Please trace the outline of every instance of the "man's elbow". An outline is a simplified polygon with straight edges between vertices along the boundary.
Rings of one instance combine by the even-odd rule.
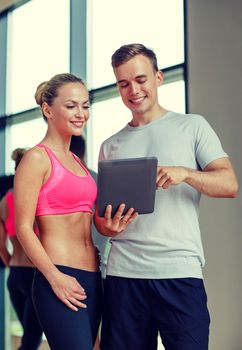
[[[235,182],[234,183],[234,184],[229,187],[231,188],[229,188],[227,197],[230,198],[237,198],[239,190],[239,186],[237,181]]]

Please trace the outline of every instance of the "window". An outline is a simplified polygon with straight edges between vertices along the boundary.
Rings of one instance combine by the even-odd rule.
[[[11,154],[14,149],[19,148],[30,148],[34,146],[42,140],[45,134],[47,129],[47,125],[43,118],[39,116],[39,118],[11,125],[8,129],[7,138],[7,142],[9,146],[6,149],[6,174],[14,174],[14,163],[11,159]]]
[[[88,86],[93,89],[102,86],[108,85],[115,82],[110,63],[113,52],[122,45],[130,43],[142,43],[155,51],[157,56],[159,67],[163,68],[182,63],[184,60],[184,42],[183,19],[183,0],[149,0],[148,4],[139,0],[123,0],[118,2],[111,0],[88,0],[89,29],[88,42]]]
[[[7,66],[7,114],[11,114],[32,108],[37,105],[34,100],[34,95],[37,85],[43,81],[51,78],[54,74],[62,72],[69,72],[69,43],[70,39],[69,22],[69,0],[32,0],[21,6],[9,14],[8,39]]]
[[[99,149],[103,141],[126,125],[131,119],[130,112],[123,104],[120,97],[115,97],[110,99],[93,104],[91,114],[91,129],[92,133],[87,135],[87,162],[89,167],[94,170],[97,171]]]

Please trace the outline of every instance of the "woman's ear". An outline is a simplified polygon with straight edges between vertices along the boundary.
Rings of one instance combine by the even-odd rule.
[[[49,119],[50,117],[51,119],[52,115],[49,105],[45,102],[43,102],[41,109],[42,107],[42,111],[45,117]]]

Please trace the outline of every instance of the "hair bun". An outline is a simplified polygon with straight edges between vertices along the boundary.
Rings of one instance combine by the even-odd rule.
[[[24,148],[18,148],[13,151],[11,156],[12,160],[16,161],[18,158],[22,158],[26,151],[26,149]]]
[[[46,87],[47,83],[47,81],[45,81],[38,85],[37,90],[36,88],[35,99],[37,104],[41,106],[43,102],[43,98],[42,97]]]

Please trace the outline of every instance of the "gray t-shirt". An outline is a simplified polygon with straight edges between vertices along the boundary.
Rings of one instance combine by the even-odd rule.
[[[108,257],[111,246],[109,237],[101,235],[96,229],[94,222],[92,220],[92,237],[94,245],[98,247],[100,253],[101,259],[101,264],[100,268],[102,275],[103,278],[107,277],[106,276],[106,270]],[[94,171],[89,169],[90,174],[91,174],[97,184],[97,173]],[[96,208],[93,208],[93,212],[94,210]]]
[[[189,277],[202,278],[202,268],[205,262],[198,220],[199,203],[201,194],[192,187],[184,183],[165,189],[156,190],[155,209],[153,213],[140,215],[129,225],[127,229],[112,239],[112,245],[108,261],[107,274],[115,276],[135,278],[178,278]],[[126,126],[103,143],[100,150],[99,160],[106,160],[150,156],[157,156],[159,166],[183,166],[198,170],[202,170],[211,162],[219,158],[227,157],[215,132],[202,116],[189,114],[180,114],[170,111],[162,117],[148,124],[137,127]]]

